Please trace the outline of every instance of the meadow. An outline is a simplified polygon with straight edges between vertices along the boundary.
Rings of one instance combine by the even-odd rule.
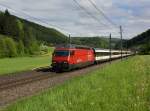
[[[26,98],[22,100],[20,100],[13,104],[7,107],[4,111],[149,111],[150,109],[150,56],[137,56],[127,59],[122,60],[124,61],[118,61],[90,73],[86,75],[82,76],[66,81],[64,84],[60,85],[34,96]]]
[[[53,47],[48,47],[48,52],[41,55],[36,55],[28,57],[22,57],[10,58],[6,58],[0,59],[0,75],[10,74],[14,74],[20,72],[30,70],[37,68],[42,67],[50,66],[51,62],[51,59],[52,53],[54,49]]]
[[[49,56],[40,56],[38,57],[24,57],[12,58],[8,58],[0,59],[0,75],[8,74],[13,73],[20,72],[28,70],[31,70],[35,68],[41,67],[50,66],[51,61],[51,57]]]

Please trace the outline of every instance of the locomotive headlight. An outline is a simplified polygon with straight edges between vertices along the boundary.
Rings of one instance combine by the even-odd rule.
[[[51,63],[55,64],[57,62],[54,61]]]
[[[65,61],[63,63],[67,64],[69,62]]]

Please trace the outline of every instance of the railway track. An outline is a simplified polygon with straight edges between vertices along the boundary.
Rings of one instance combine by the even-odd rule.
[[[0,91],[1,91],[5,90],[10,89],[24,85],[34,82],[43,80],[58,76],[62,76],[64,74],[57,74],[53,72],[50,72],[48,69],[47,73],[43,73],[46,72],[45,69],[42,69],[42,73],[41,73],[38,72],[40,72],[38,68],[35,72],[36,73],[38,73],[40,74],[38,74],[35,75],[35,74],[33,76],[31,71],[31,76],[27,77],[18,78],[16,79],[12,79],[2,82],[0,82]],[[106,61],[100,64],[104,64],[110,61]],[[77,71],[79,70],[75,71],[75,72],[79,72]],[[114,61],[113,59],[112,61]]]
[[[51,77],[57,76],[53,74],[39,74],[41,75],[38,75],[34,76],[36,75],[32,76],[23,78],[14,80],[10,80],[0,83],[0,91],[7,90],[5,89],[10,89],[16,87],[27,84],[38,81],[50,78]]]

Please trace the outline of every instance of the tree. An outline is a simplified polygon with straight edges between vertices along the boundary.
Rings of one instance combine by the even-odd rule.
[[[35,40],[36,41],[32,41],[32,42],[29,49],[31,50],[29,50],[30,54],[35,54],[33,55],[41,53],[40,52],[40,47],[37,41]]]
[[[11,38],[5,38],[6,48],[6,52],[5,53],[6,57],[16,57],[17,55],[17,50],[15,41]]]
[[[11,37],[15,40],[19,40],[19,29],[18,25],[17,20],[14,16],[10,15],[9,11],[7,9],[4,14],[3,21],[3,28],[2,28],[3,30],[3,34],[10,36],[13,36]]]
[[[4,22],[4,14],[1,14],[0,12],[0,33],[3,34],[3,30]]]
[[[17,46],[17,51],[20,56],[23,56],[25,53],[25,48],[23,43],[22,40],[20,40]]]
[[[1,58],[5,57],[5,53],[6,47],[5,40],[1,38],[0,41],[0,58]]]
[[[143,45],[140,51],[141,54],[150,54],[150,41],[147,41],[147,43]]]
[[[9,9],[6,9],[4,14],[6,15],[4,16],[10,16],[10,14],[8,10]]]
[[[17,20],[17,23],[19,31],[18,36],[19,36],[19,40],[23,40],[24,38],[24,27],[23,23],[19,20]]]

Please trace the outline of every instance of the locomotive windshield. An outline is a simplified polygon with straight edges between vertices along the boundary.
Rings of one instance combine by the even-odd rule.
[[[60,51],[56,51],[54,52],[54,56],[69,56],[69,51],[61,50]]]

